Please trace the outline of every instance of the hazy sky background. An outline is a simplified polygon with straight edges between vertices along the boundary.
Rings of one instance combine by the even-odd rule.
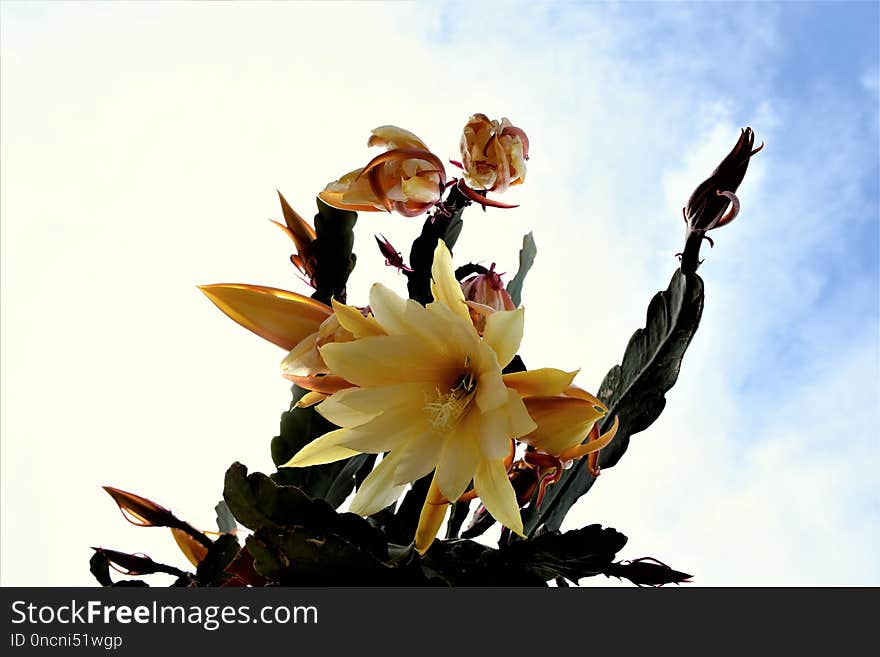
[[[631,537],[621,557],[655,556],[709,585],[880,584],[878,475],[880,285],[878,281],[878,3],[523,4],[94,3],[3,3],[0,16],[2,277],[2,525],[0,581],[4,585],[90,585],[89,546],[99,545],[184,563],[166,530],[134,528],[99,487],[105,483],[144,494],[209,529],[227,465],[238,459],[254,470],[272,471],[269,444],[290,395],[279,371],[281,351],[225,319],[194,287],[211,282],[248,282],[307,292],[287,260],[291,245],[267,220],[280,217],[276,188],[305,216],[313,215],[314,196],[327,182],[367,161],[369,129],[390,123],[412,130],[443,158],[456,157],[460,130],[472,112],[508,117],[531,137],[527,183],[504,198],[522,207],[511,211],[469,211],[455,261],[497,262],[499,271],[514,272],[522,235],[532,229],[540,252],[524,289],[527,330],[522,353],[530,366],[582,367],[577,383],[594,391],[643,320],[649,297],[668,284],[684,234],[680,208],[749,124],[766,143],[740,189],[742,213],[705,251],[706,312],[663,415],[570,513],[567,528],[601,521]],[[369,285],[378,279],[404,292],[406,280],[384,265],[371,236],[380,231],[406,252],[422,220],[363,214],[359,219],[350,301],[364,303]]]

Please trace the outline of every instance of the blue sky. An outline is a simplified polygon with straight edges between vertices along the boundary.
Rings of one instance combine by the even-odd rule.
[[[582,369],[577,383],[594,390],[643,319],[649,297],[668,283],[683,236],[680,207],[736,141],[740,128],[750,124],[765,143],[740,190],[742,213],[703,254],[707,301],[702,324],[663,415],[572,511],[568,527],[602,521],[631,536],[623,557],[652,555],[695,574],[703,584],[879,584],[880,568],[872,557],[880,538],[877,488],[880,296],[878,226],[878,5],[874,3],[653,3],[504,5],[348,4],[6,4],[2,5],[2,191],[2,559],[2,584],[89,584],[86,546],[98,543],[172,560],[179,558],[165,536],[125,525],[97,487],[104,482],[143,493],[208,526],[225,466],[238,459],[255,469],[270,469],[268,444],[289,394],[276,369],[282,354],[224,321],[193,289],[198,282],[241,281],[302,290],[289,270],[287,247],[265,220],[276,215],[275,187],[308,216],[312,197],[328,181],[364,162],[368,130],[389,122],[414,131],[443,158],[455,157],[459,131],[471,112],[508,116],[531,136],[532,152],[526,184],[511,193],[515,211],[471,213],[455,259],[499,262],[499,270],[513,271],[522,234],[533,229],[540,253],[525,287],[527,363]],[[359,262],[350,292],[356,302],[376,279],[401,288],[401,282],[370,249],[371,233],[385,233],[403,250],[420,223],[372,215],[358,221]],[[29,574],[11,566],[24,550],[44,556],[49,567]],[[77,512],[57,516],[53,493],[60,480]],[[59,530],[84,549],[54,555],[52,540]],[[56,517],[54,527],[33,528],[33,514]]]

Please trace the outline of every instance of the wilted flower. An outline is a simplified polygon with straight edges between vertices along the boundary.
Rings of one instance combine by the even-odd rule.
[[[469,307],[471,318],[478,332],[482,335],[488,315],[495,311],[504,310],[515,310],[515,306],[501,279],[501,275],[495,272],[495,263],[492,263],[491,268],[468,278],[461,283],[462,290]]]
[[[383,146],[389,150],[372,159],[366,166],[347,173],[338,180],[329,184],[318,196],[327,204],[340,209],[358,211],[394,211],[405,216],[416,216],[428,210],[439,200],[446,183],[446,174],[441,160],[428,150],[427,146],[414,134],[395,126],[376,127],[368,142],[368,146]]]
[[[503,192],[512,185],[521,184],[525,178],[529,147],[528,137],[523,130],[515,126],[506,118],[496,121],[490,120],[485,114],[474,114],[470,118],[463,131],[460,144],[464,174],[467,183],[472,189],[499,192]]]
[[[524,309],[494,312],[487,318],[483,337],[476,332],[454,273],[450,254],[442,240],[435,251],[432,270],[434,302],[424,307],[415,301],[402,299],[381,284],[374,284],[370,296],[371,317],[365,317],[358,310],[333,302],[341,326],[352,333],[354,341],[328,343],[318,349],[331,374],[350,382],[351,388],[338,391],[315,408],[320,414],[339,427],[306,445],[285,466],[302,467],[341,460],[360,453],[388,453],[359,488],[349,510],[362,515],[372,515],[395,501],[407,484],[435,471],[416,535],[416,548],[423,553],[435,538],[449,502],[459,499],[473,479],[475,491],[494,518],[520,535],[523,527],[516,496],[507,476],[511,440],[535,432],[538,427],[527,411],[518,387],[540,395],[559,395],[571,384],[574,374],[550,369],[518,373],[511,384],[501,370],[514,358],[522,337]]]

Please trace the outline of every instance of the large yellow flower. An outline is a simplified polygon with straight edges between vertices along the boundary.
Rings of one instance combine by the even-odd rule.
[[[529,414],[518,389],[545,396],[559,395],[569,387],[575,374],[549,368],[502,376],[502,369],[513,359],[522,340],[524,309],[494,312],[487,317],[482,337],[474,327],[460,286],[455,278],[450,254],[442,240],[436,248],[432,270],[434,301],[425,307],[412,300],[405,300],[381,284],[374,285],[369,296],[372,316],[366,317],[356,309],[334,302],[335,313],[340,325],[354,336],[351,341],[327,343],[318,349],[329,372],[354,386],[337,391],[315,407],[319,413],[339,427],[306,445],[285,466],[302,467],[342,460],[358,453],[388,453],[360,486],[350,510],[366,517],[394,503],[408,484],[434,471],[433,482],[425,504],[416,537],[416,548],[422,552],[430,546],[443,519],[448,502],[459,499],[471,483],[490,514],[513,531],[522,535],[523,525],[517,500],[506,469],[512,440],[534,433],[539,427]]]

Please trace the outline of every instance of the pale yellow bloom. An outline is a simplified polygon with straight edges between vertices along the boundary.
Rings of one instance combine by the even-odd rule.
[[[418,550],[427,550],[442,522],[448,501],[459,499],[471,483],[487,509],[498,521],[520,535],[523,529],[518,503],[508,478],[506,461],[512,440],[533,433],[538,427],[529,415],[520,394],[508,385],[500,370],[514,358],[523,334],[524,309],[494,312],[487,318],[482,338],[475,330],[459,284],[455,278],[450,254],[442,240],[436,248],[432,270],[434,301],[425,307],[412,300],[405,300],[381,284],[373,285],[370,296],[371,318],[340,304],[334,304],[339,324],[353,335],[353,341],[328,343],[318,348],[330,374],[350,382],[354,387],[338,391],[315,407],[319,413],[339,427],[305,446],[285,466],[302,467],[335,461],[361,453],[386,453],[384,459],[363,482],[352,503],[351,510],[366,517],[394,503],[408,484],[434,471],[433,482],[415,541]],[[562,393],[574,375],[550,369],[521,373],[515,377],[516,384],[551,394]]]
[[[465,180],[472,189],[502,192],[510,186],[524,183],[529,146],[528,138],[523,130],[514,126],[506,117],[500,120],[490,120],[485,114],[473,114],[463,130],[460,144]]]
[[[327,204],[340,209],[358,211],[394,211],[405,216],[416,216],[430,209],[440,198],[446,182],[445,170],[441,160],[413,133],[391,125],[374,129],[367,145],[386,147],[387,151],[371,160],[366,166],[347,173],[336,181],[329,184],[318,196]]]

